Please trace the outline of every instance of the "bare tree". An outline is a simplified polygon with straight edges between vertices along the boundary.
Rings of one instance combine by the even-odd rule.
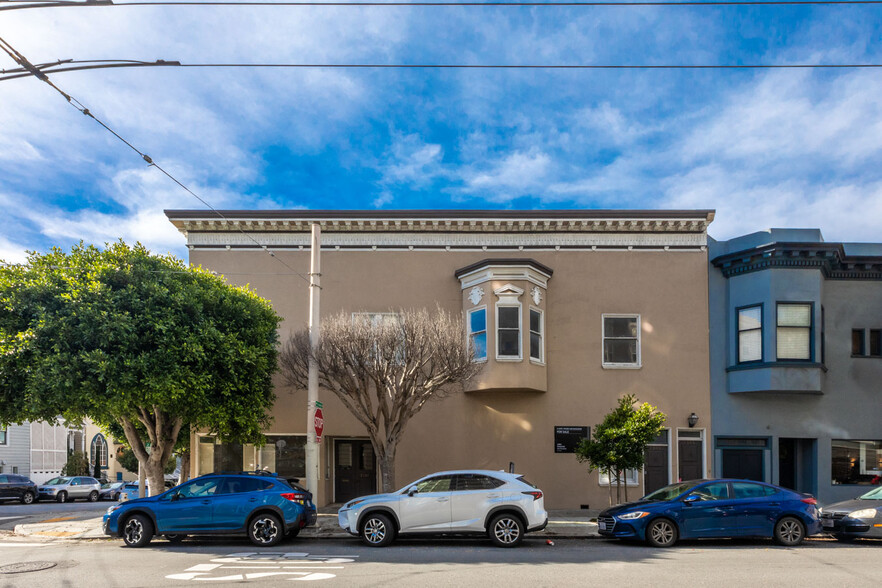
[[[474,363],[474,350],[467,344],[463,320],[439,308],[432,312],[425,310],[403,310],[395,314],[375,315],[341,313],[323,321],[320,340],[315,354],[320,386],[333,392],[353,415],[366,427],[381,471],[383,492],[395,490],[395,453],[408,422],[429,401],[447,396],[480,371],[482,364]],[[308,331],[302,330],[292,335],[281,351],[281,368],[289,384],[302,389],[306,387],[310,347]]]

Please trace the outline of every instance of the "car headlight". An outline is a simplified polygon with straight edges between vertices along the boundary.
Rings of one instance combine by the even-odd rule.
[[[359,500],[354,500],[346,504],[346,505],[343,507],[348,509],[353,507],[358,504],[365,502],[366,499],[357,499]]]
[[[875,518],[877,511],[875,508],[869,508],[851,512],[848,516],[852,518],[862,519],[867,518]]]
[[[119,508],[121,508],[121,505],[115,505],[111,506],[107,509],[106,514],[109,515]]]
[[[637,511],[618,516],[619,520],[633,520],[641,518],[648,516],[649,513],[644,511]]]

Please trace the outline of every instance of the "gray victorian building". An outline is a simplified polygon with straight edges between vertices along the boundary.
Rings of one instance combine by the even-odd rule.
[[[751,478],[815,494],[823,504],[847,499],[861,493],[861,485],[878,484],[882,475],[882,244],[825,243],[819,229],[774,229],[723,241],[709,240],[709,312],[714,471],[715,476]]]

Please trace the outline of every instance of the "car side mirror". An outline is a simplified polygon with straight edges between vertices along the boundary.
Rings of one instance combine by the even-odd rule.
[[[694,502],[696,502],[700,500],[700,496],[693,494],[683,497],[682,502],[685,504],[690,504]]]
[[[418,492],[418,488],[417,486],[413,486],[407,491],[407,495],[410,497],[414,496]]]
[[[176,501],[178,500],[183,496],[179,493],[181,492],[173,492],[171,495],[170,500],[172,501]]]

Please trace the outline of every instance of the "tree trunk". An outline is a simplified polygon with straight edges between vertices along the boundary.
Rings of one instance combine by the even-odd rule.
[[[605,472],[608,478],[608,492],[609,506],[613,506],[612,487],[612,470],[608,470]]]
[[[617,504],[621,504],[621,477],[620,472],[617,468],[616,473],[616,496]]]
[[[396,490],[395,481],[395,457],[396,447],[385,447],[381,452],[375,451],[377,453],[378,465],[380,469],[382,489],[382,493],[389,493]]]
[[[126,438],[146,475],[150,489],[144,495],[156,495],[164,491],[164,469],[173,451],[182,423],[180,419],[170,418],[160,411],[149,412],[142,411],[143,415],[139,420],[145,427],[152,444],[149,454],[145,444],[131,420],[127,418],[121,419]]]
[[[189,447],[182,452],[181,457],[181,461],[180,476],[177,484],[182,484],[190,479],[190,469],[191,451]]]
[[[624,484],[624,498],[626,503],[629,501],[628,496],[628,487],[627,474],[627,470],[626,470],[622,473],[625,475]]]

